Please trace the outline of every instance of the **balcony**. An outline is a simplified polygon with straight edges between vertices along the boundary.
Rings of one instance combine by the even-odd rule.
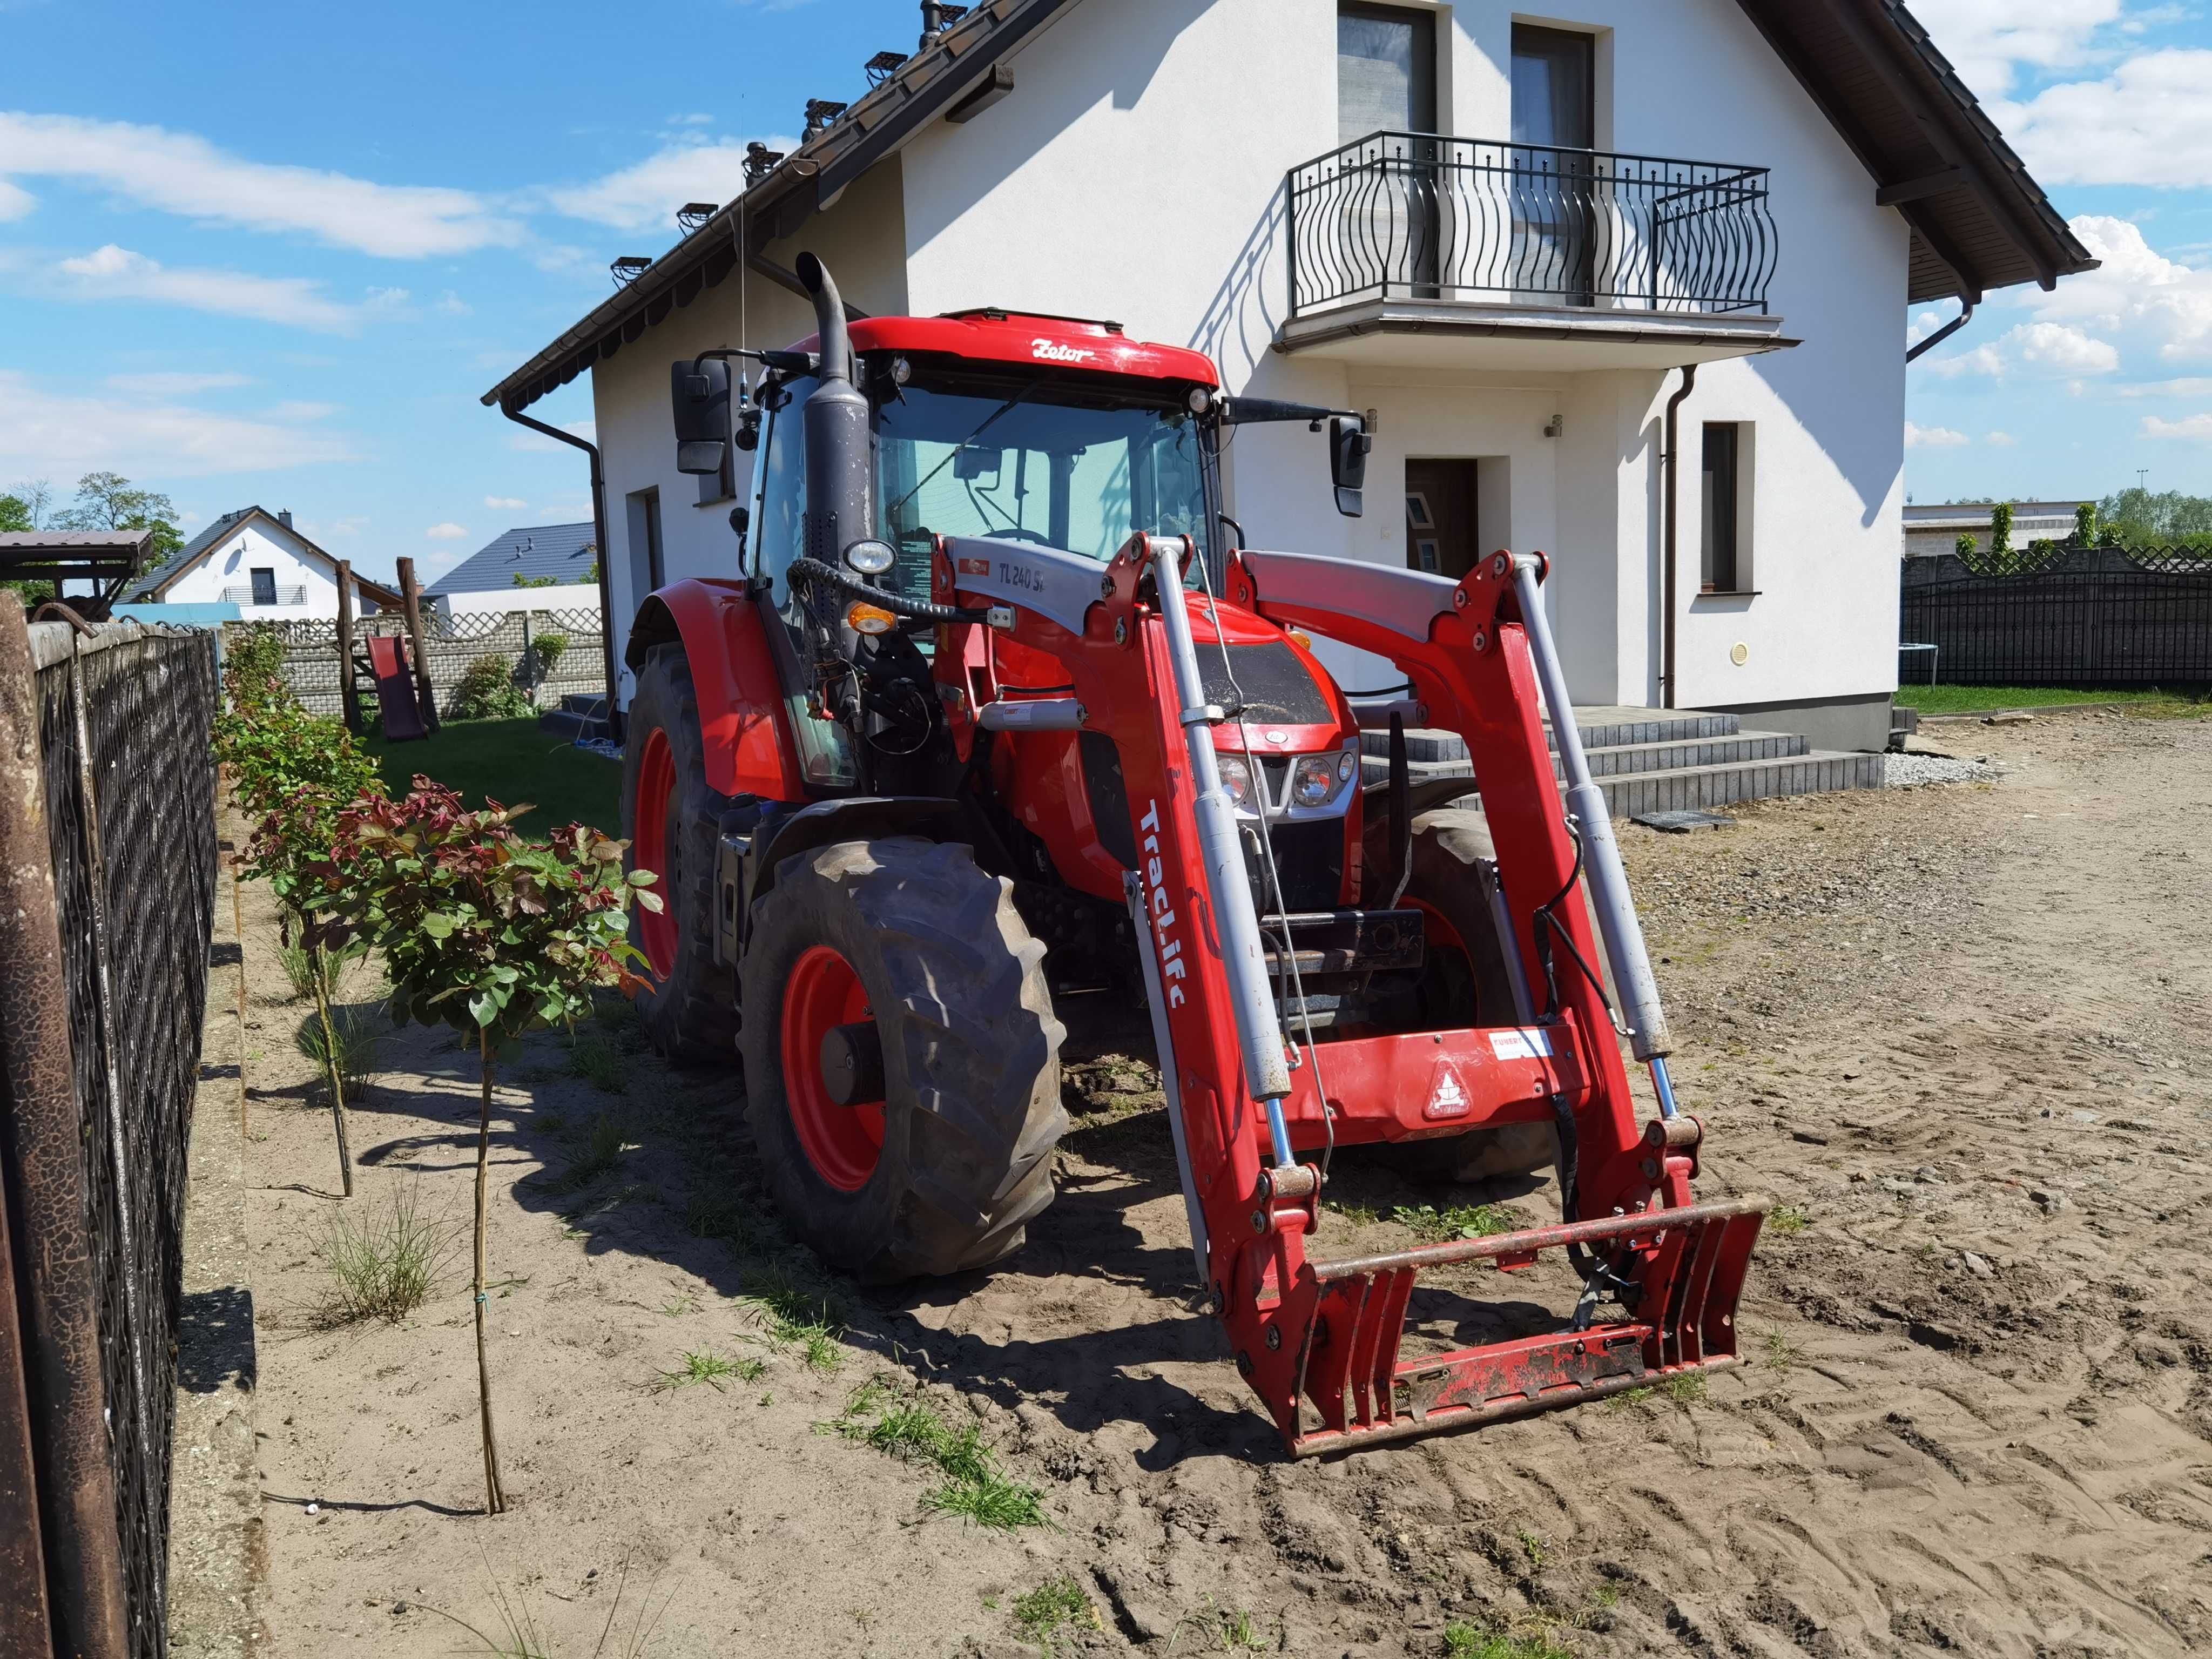
[[[1288,179],[1290,316],[1277,335],[1277,349],[1372,363],[1556,370],[1674,366],[1786,347],[1766,298],[1778,251],[1765,168],[1401,132],[1379,132],[1292,169]]]
[[[283,586],[264,586],[257,591],[254,587],[241,586],[225,586],[221,592],[221,601],[245,607],[297,606],[306,604],[307,592],[304,585]]]

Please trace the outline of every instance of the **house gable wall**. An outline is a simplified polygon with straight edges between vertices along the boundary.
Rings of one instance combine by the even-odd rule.
[[[160,598],[166,604],[216,603],[231,598],[237,599],[245,619],[334,618],[337,611],[337,589],[333,571],[280,526],[258,514],[230,530],[203,560],[168,584]],[[297,602],[257,607],[250,604],[251,573],[256,568],[272,569],[279,596],[289,599],[295,590],[302,594]]]

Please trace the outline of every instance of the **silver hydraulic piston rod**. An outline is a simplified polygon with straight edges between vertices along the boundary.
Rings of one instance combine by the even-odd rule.
[[[1255,902],[1229,798],[1221,783],[1210,727],[1225,716],[1207,703],[1181,580],[1184,538],[1147,537],[1149,547],[1195,796],[1194,809],[1203,876],[1221,944],[1248,1090],[1267,1113],[1274,1164],[1284,1168],[1296,1164],[1281,1104],[1291,1086],[1273,996],[1266,969]]]
[[[1577,821],[1592,901],[1635,1057],[1651,1065],[1663,1116],[1674,1116],[1674,1099],[1663,1060],[1673,1045],[1643,934],[1633,907],[1605,798],[1590,775],[1543,603],[1535,558],[1512,555],[1512,578],[1525,633],[1565,775],[1566,808]]]

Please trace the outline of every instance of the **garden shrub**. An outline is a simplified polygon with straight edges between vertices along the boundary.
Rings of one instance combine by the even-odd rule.
[[[537,712],[529,694],[515,684],[511,662],[501,653],[485,653],[471,661],[449,698],[446,718],[455,720],[509,719],[526,716]]]

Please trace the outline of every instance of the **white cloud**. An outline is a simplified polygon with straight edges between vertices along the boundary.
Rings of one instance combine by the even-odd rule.
[[[527,507],[527,501],[521,498],[487,495],[483,499],[483,504],[488,508],[497,510],[520,510]]]
[[[512,450],[523,453],[574,453],[574,447],[524,428],[509,437],[508,446]],[[589,417],[561,424],[561,429],[592,442],[596,442],[595,422]]]
[[[433,307],[442,315],[465,316],[472,314],[472,308],[452,290],[443,290]]]
[[[229,155],[195,135],[134,124],[0,111],[0,178],[47,177],[104,188],[127,201],[200,221],[257,231],[306,233],[326,244],[392,258],[445,256],[519,241],[522,228],[472,191],[438,187],[383,185],[316,168],[259,163]]]
[[[237,387],[252,384],[250,377],[236,373],[146,372],[109,375],[104,383],[111,389],[142,397],[184,397],[203,391]]]
[[[456,523],[447,521],[428,527],[424,532],[425,538],[434,540],[456,540],[467,538],[469,532],[465,527]]]
[[[1963,352],[1929,361],[1925,366],[1931,374],[1948,379],[1967,375],[2005,376],[2022,370],[2042,378],[2078,378],[2112,373],[2119,367],[2119,355],[2113,346],[2076,328],[2058,323],[2039,321],[2015,326],[1996,340]]]
[[[581,185],[550,188],[544,193],[553,208],[563,215],[625,230],[663,230],[673,236],[675,210],[691,200],[726,203],[743,192],[744,144],[734,139],[712,143],[672,144],[643,161]],[[771,150],[790,151],[797,147],[797,139],[775,137],[764,140]]]
[[[2212,412],[2199,412],[2176,421],[2167,421],[2156,416],[2145,416],[2141,425],[2139,436],[2154,439],[2176,439],[2212,441]]]
[[[1905,427],[1905,446],[1909,448],[1954,447],[1968,445],[1972,441],[1966,434],[1954,429],[1940,427],[1921,427],[1908,420]]]
[[[2001,95],[2011,88],[2017,62],[2061,69],[2079,64],[2098,29],[2121,19],[2122,0],[1917,0],[1913,12],[1971,88],[1985,100]]]
[[[2167,362],[2212,357],[2212,271],[2170,260],[2149,246],[2137,224],[2110,216],[2085,215],[2072,219],[2070,227],[2089,252],[2102,262],[2099,270],[2063,279],[2048,295],[2038,292],[2030,301],[2037,319],[2079,325],[2104,335],[2127,334]],[[2207,53],[2208,72],[2212,72],[2212,53]]]
[[[2068,82],[2048,87],[2024,103],[1992,105],[1991,113],[2042,184],[2119,184],[2189,188],[2212,185],[2212,49],[2175,48],[2145,52],[2120,62],[2106,79]]]
[[[141,301],[330,332],[352,332],[359,326],[361,310],[332,301],[322,295],[320,283],[301,278],[273,278],[226,270],[166,267],[149,257],[110,243],[85,256],[62,259],[56,267],[52,291],[61,297],[83,301]]]
[[[2118,396],[2132,398],[2199,398],[2212,397],[2212,377],[2197,376],[2145,382],[2114,387],[2113,391]]]
[[[2015,447],[2018,441],[2012,434],[1999,430],[1992,430],[1985,434],[1984,441],[1993,447]]]
[[[359,459],[341,437],[313,430],[310,423],[232,416],[131,394],[106,398],[47,392],[20,372],[0,369],[0,477],[74,477],[92,470],[110,469],[143,478],[168,478],[264,471]]]
[[[0,178],[0,222],[6,222],[27,216],[36,206],[36,198],[17,186]]]

